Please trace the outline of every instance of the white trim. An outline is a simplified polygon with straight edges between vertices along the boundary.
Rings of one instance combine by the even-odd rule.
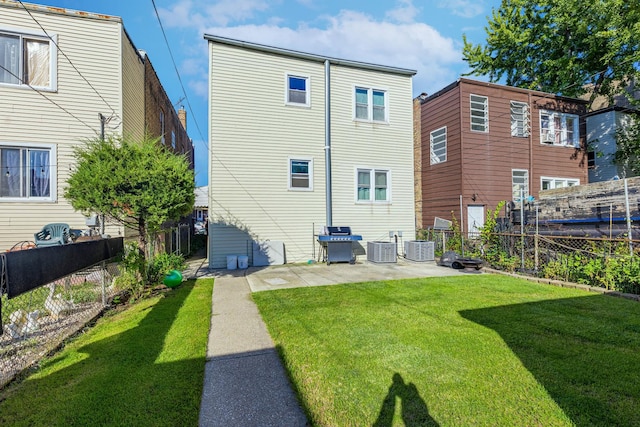
[[[0,147],[28,149],[30,148],[42,150],[49,150],[50,164],[49,166],[50,170],[50,189],[49,187],[50,197],[0,197],[0,203],[5,203],[9,202],[14,203],[55,202],[57,201],[57,149],[56,144],[12,142],[0,142]]]
[[[354,185],[354,203],[361,205],[388,205],[392,204],[392,175],[391,168],[385,167],[355,166],[354,171],[355,180]],[[360,200],[358,197],[358,173],[361,171],[369,171],[370,175],[370,198],[367,200]],[[387,186],[386,188],[387,200],[375,200],[375,172],[385,172],[387,176]]]
[[[56,92],[58,88],[57,85],[57,34],[48,35],[44,32],[31,29],[27,29],[8,26],[1,26],[0,33],[16,35],[20,37],[20,48],[21,52],[20,59],[20,69],[24,74],[24,61],[22,54],[24,47],[22,41],[24,37],[46,41],[49,45],[49,86],[30,86],[22,81],[17,84],[0,82],[0,87],[25,89],[30,90],[32,87],[41,91]],[[23,75],[18,77],[22,80]]]
[[[285,81],[284,102],[285,105],[289,106],[307,108],[311,108],[311,78],[309,75],[301,73],[292,73],[286,72],[284,77]],[[289,77],[292,77],[306,80],[305,103],[289,102]]]
[[[580,179],[576,178],[569,178],[555,177],[541,176],[540,181],[540,190],[543,190],[543,182],[545,181],[549,181],[553,183],[552,188],[549,189],[562,188],[569,187],[568,183],[573,182],[572,186],[576,186],[580,185]],[[564,185],[561,187],[556,187],[555,184],[556,181],[564,181]]]
[[[541,109],[539,115],[540,137],[540,144],[563,147],[576,148],[580,148],[580,129],[579,122],[580,116],[575,114],[566,113],[550,110]],[[567,118],[573,119],[573,133],[574,141],[567,141],[567,131],[566,124]],[[547,128],[543,128],[542,115],[546,115],[549,117]],[[555,129],[555,118],[560,117],[560,129]]]
[[[389,124],[389,93],[388,89],[364,84],[352,84],[352,117],[353,121],[359,122],[381,124]],[[384,114],[385,112],[384,120],[373,120],[373,92],[384,92]],[[357,117],[356,92],[357,89],[367,90],[367,118],[365,119]]]
[[[512,194],[513,200],[520,200],[520,197],[514,197],[513,190],[514,181],[513,180],[514,176],[514,172],[525,172],[526,182],[526,193],[528,193],[524,195],[525,198],[529,196],[531,191],[530,180],[529,170],[527,169],[512,169],[512,172],[511,176],[512,180],[511,184],[512,190]]]
[[[470,114],[469,119],[470,117],[470,129],[472,132],[487,133],[489,132],[489,100],[488,96],[470,93],[469,98]],[[484,111],[484,130],[478,130],[473,128],[474,124],[473,119],[473,111]],[[484,98],[484,107],[482,110],[474,109],[472,106],[473,100],[472,102],[472,97]],[[477,103],[479,101],[475,101]]]
[[[313,157],[299,156],[289,156],[287,162],[287,187],[289,191],[304,191],[306,192],[313,191],[313,175],[314,161]],[[292,179],[291,166],[292,161],[299,161],[308,162],[308,166],[309,172],[308,171],[309,179],[309,185],[307,188],[303,187],[293,187],[291,184]]]
[[[430,142],[430,165],[434,165],[443,163],[447,162],[447,147],[448,143],[447,126],[443,126],[433,130],[429,132]],[[443,129],[444,129],[444,158],[441,162],[437,156],[434,160],[433,143],[433,134]],[[433,161],[437,159],[439,161]]]
[[[510,100],[510,118],[511,136],[518,138],[528,138],[530,134],[530,111],[528,102]],[[514,118],[514,107],[518,108],[522,108],[522,134],[518,134],[518,127],[513,125],[518,123],[518,119]]]

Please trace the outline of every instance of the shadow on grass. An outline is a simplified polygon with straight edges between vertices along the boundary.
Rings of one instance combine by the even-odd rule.
[[[389,427],[393,425],[393,419],[396,408],[396,402],[400,399],[401,409],[401,416],[405,426],[409,427],[413,426],[434,427],[440,426],[429,414],[427,405],[420,395],[416,387],[413,383],[405,383],[403,377],[398,373],[394,373],[389,390],[383,402],[377,419],[373,425],[375,427]]]
[[[156,304],[144,307],[145,301],[139,303],[144,310],[137,314],[140,322],[122,325],[123,332],[101,338],[74,351],[65,352],[44,363],[41,372],[3,391],[0,406],[0,424],[11,425],[197,425],[204,374],[205,356],[191,359],[182,359],[180,353],[166,350],[168,334],[185,302],[194,290],[195,282],[190,281],[161,298]]]
[[[640,425],[640,369],[640,303],[605,296],[582,297],[511,305],[464,311],[459,312],[463,317],[497,332],[565,413],[578,426],[621,426]]]

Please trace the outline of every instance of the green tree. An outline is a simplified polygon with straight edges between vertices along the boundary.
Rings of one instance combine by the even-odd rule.
[[[168,151],[155,139],[145,138],[142,142],[121,138],[111,137],[105,140],[97,139],[90,140],[83,146],[75,150],[77,165],[68,181],[68,186],[65,190],[65,196],[75,209],[86,214],[93,213],[103,214],[108,218],[136,231],[138,235],[138,250],[144,265],[144,261],[148,253],[147,247],[152,237],[160,230],[165,222],[178,219],[192,211],[194,202],[194,175],[186,158]]]
[[[638,74],[638,61],[640,57],[640,0],[545,0],[534,2],[527,0],[503,0],[499,8],[493,10],[488,22],[486,45],[471,44],[464,35],[463,59],[468,62],[471,70],[467,75],[487,75],[492,82],[504,80],[507,85],[533,89],[573,97],[590,93],[589,106],[599,94],[612,101],[614,95],[623,94],[626,87]]]
[[[640,121],[636,113],[630,113],[629,121],[623,126],[616,131],[616,151],[613,159],[613,163],[619,166],[621,178],[625,178],[640,175]]]

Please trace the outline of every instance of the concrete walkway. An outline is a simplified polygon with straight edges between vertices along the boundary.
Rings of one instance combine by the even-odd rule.
[[[399,260],[397,264],[375,264],[364,261],[354,265],[336,264],[329,266],[322,264],[273,266],[265,268],[250,268],[246,270],[207,270],[207,259],[191,260],[184,276],[188,278],[203,277],[214,277],[215,281],[212,299],[212,312],[199,423],[201,427],[218,426],[267,427],[284,426],[293,427],[310,425],[297,400],[272,340],[258,311],[250,296],[251,292],[306,286],[316,286],[367,281],[436,276],[460,275],[466,272],[437,266],[433,262],[415,263]]]

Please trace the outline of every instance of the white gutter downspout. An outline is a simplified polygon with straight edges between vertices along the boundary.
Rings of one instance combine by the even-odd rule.
[[[325,71],[325,148],[325,165],[326,209],[326,226],[332,226],[332,194],[331,159],[331,118],[330,95],[330,62],[328,59],[324,61]]]

